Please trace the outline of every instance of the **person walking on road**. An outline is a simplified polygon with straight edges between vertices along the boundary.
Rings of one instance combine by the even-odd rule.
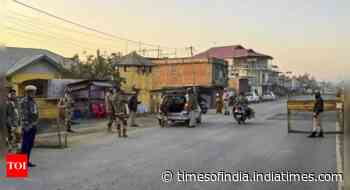
[[[324,102],[320,92],[316,92],[315,95],[315,103],[313,109],[313,127],[312,132],[308,137],[312,138],[317,137],[323,137],[323,131],[321,123],[321,113],[323,112],[324,108]],[[318,130],[318,134],[317,136],[317,132]]]
[[[139,125],[135,122],[137,111],[138,104],[142,103],[139,101],[138,100],[139,89],[137,89],[134,87],[133,86],[133,90],[135,94],[132,95],[128,103],[128,106],[130,111],[129,126],[134,127],[138,127]]]
[[[114,113],[112,97],[114,93],[114,91],[113,89],[109,89],[111,90],[107,91],[105,98],[105,103],[106,111],[108,115],[108,119],[109,119],[107,126],[107,130],[108,132],[112,132],[112,127],[114,122],[115,124],[115,113]]]
[[[64,111],[64,121],[67,133],[68,132],[73,133],[75,132],[71,129],[73,113],[74,109],[74,101],[71,95],[70,89],[66,88],[65,91],[64,97],[59,100],[58,107]]]
[[[30,157],[31,151],[33,147],[37,130],[37,128],[39,116],[38,108],[34,98],[37,89],[34,85],[29,85],[25,87],[25,97],[21,100],[20,105],[21,117],[21,121],[22,129],[23,131],[21,152],[27,155],[28,159],[28,166],[31,167],[35,167],[35,164],[30,163]]]
[[[215,99],[216,103],[216,113],[222,113],[223,105],[223,100],[221,95],[220,97],[220,93],[217,93],[216,96],[216,101]]]
[[[187,107],[189,114],[190,119],[189,123],[189,127],[195,127],[196,125],[196,113],[194,112],[198,111],[198,100],[195,94],[194,93],[192,88],[188,88],[187,91],[187,96],[188,98],[187,103]]]
[[[21,135],[20,128],[19,113],[18,104],[15,90],[11,89],[8,94],[7,100],[5,105],[6,121],[6,125],[8,133],[8,152],[17,153],[19,152],[21,138],[20,133]]]
[[[113,92],[112,98],[113,112],[115,116],[116,126],[117,124],[118,137],[128,137],[127,134],[127,122],[126,117],[127,119],[126,109],[126,105],[127,101],[126,101],[121,93],[120,87],[116,86],[118,87],[114,87],[114,94]]]
[[[229,104],[230,99],[230,95],[228,89],[225,88],[224,90],[223,97],[223,103],[224,111],[224,115],[230,115]]]

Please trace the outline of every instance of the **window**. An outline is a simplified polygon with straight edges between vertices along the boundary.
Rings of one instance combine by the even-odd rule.
[[[176,65],[171,65],[170,70],[170,71],[172,75],[176,75]]]

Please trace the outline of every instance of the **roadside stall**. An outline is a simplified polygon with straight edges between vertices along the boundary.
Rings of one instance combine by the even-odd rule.
[[[112,81],[102,80],[85,80],[81,81],[68,84],[67,87],[71,89],[73,98],[75,102],[74,118],[78,119],[83,118],[102,118],[106,116],[105,101],[105,96],[107,91],[112,88]]]

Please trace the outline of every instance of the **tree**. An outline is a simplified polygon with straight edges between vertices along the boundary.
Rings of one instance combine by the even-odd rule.
[[[97,80],[112,80],[114,81],[116,85],[120,85],[121,83],[125,81],[125,79],[121,78],[118,72],[115,68],[117,63],[120,58],[120,54],[116,54],[114,53],[110,55],[101,56],[98,50],[97,52],[97,56],[91,55],[87,55],[83,62],[80,58],[79,55],[74,55],[71,59],[75,61],[76,64],[71,67],[70,72],[72,78],[82,79]]]
[[[297,79],[302,85],[305,89],[310,89],[314,91],[319,89],[316,79],[308,73],[304,73],[306,74],[300,75],[298,76]]]

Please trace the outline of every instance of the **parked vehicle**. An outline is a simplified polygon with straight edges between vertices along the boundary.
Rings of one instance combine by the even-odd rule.
[[[277,99],[275,94],[273,92],[270,92],[263,94],[262,99],[264,101],[272,101]]]
[[[272,100],[276,100],[277,98],[277,96],[273,93],[275,92],[271,92]]]
[[[264,101],[272,101],[273,99],[272,95],[270,94],[272,93],[266,93],[264,94],[263,94],[261,99]]]
[[[246,94],[246,96],[248,100],[249,103],[255,103],[260,101],[260,97],[254,93],[252,92],[250,92]]]
[[[185,94],[173,93],[175,94],[169,94],[165,95],[161,106],[161,112],[159,116],[158,115],[159,124],[163,125],[164,123],[167,124],[167,122],[176,123],[181,122],[187,124],[185,125],[189,127],[189,122],[190,120],[189,113],[185,108],[186,103],[186,99]],[[202,121],[202,112],[199,105],[198,105],[198,109],[199,110],[195,111],[197,123],[201,123]]]

